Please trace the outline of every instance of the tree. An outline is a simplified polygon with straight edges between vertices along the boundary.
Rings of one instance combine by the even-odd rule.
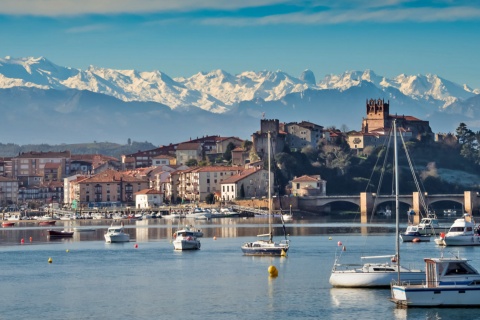
[[[226,150],[223,155],[223,158],[228,161],[230,161],[232,158],[232,150],[235,149],[235,145],[231,142],[227,145]]]
[[[242,144],[242,148],[247,151],[248,151],[252,148],[253,144],[254,143],[248,140],[244,140]]]
[[[198,165],[198,161],[195,159],[190,159],[184,164],[187,166],[191,167],[196,166]]]
[[[240,198],[244,199],[245,197],[245,192],[243,183],[242,182],[240,189]]]

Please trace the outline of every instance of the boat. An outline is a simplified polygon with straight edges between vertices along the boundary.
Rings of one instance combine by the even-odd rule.
[[[92,228],[85,228],[79,227],[75,227],[73,230],[76,232],[95,232],[96,230]]]
[[[112,243],[129,242],[130,240],[130,236],[129,234],[125,232],[123,223],[119,226],[113,226],[113,225],[107,229],[107,231],[104,235],[104,236],[106,243]]]
[[[63,230],[48,230],[48,236],[51,238],[55,238],[72,237],[74,233],[75,232],[71,232]]]
[[[203,233],[200,229],[196,229],[193,225],[187,225],[182,229],[177,231],[180,231],[178,232],[186,231],[190,233],[194,236],[198,238],[199,237],[203,237]]]
[[[428,234],[421,234],[419,231],[418,226],[412,225],[407,227],[406,231],[400,234],[400,236],[403,242],[429,242],[432,235]]]
[[[2,221],[2,227],[13,227],[15,224],[15,222],[8,221],[4,221],[3,223]]]
[[[39,226],[50,226],[55,225],[56,221],[57,220],[49,220],[51,221],[46,220],[44,221],[39,221]]]
[[[436,235],[448,231],[449,227],[445,225],[441,225],[437,217],[434,213],[429,213],[426,217],[421,219],[420,223],[418,225],[417,224],[419,233],[424,234],[429,234]]]
[[[425,275],[423,271],[418,269],[412,269],[401,266],[399,252],[399,214],[396,214],[396,255],[371,256],[361,257],[361,261],[367,259],[374,260],[384,259],[388,258],[389,260],[382,262],[377,262],[358,264],[341,264],[339,260],[341,256],[336,257],[329,281],[332,286],[337,287],[349,287],[353,288],[376,287],[389,287],[392,281],[400,275],[401,279],[415,281],[420,281],[424,279]],[[395,200],[396,208],[396,212],[399,213],[399,196],[398,165],[396,121],[393,122],[394,145]]]
[[[76,218],[75,215],[69,214],[65,214],[61,216],[60,219],[61,220],[67,221],[72,220],[74,220]]]
[[[426,278],[420,283],[411,282],[403,280],[393,283],[391,287],[391,301],[401,306],[412,307],[480,307],[480,275],[476,269],[468,263],[468,260],[457,257],[451,258],[442,258],[425,258],[426,267],[424,277]]]
[[[19,221],[21,220],[21,216],[18,214],[12,214],[14,215],[10,215],[7,219],[9,221]]]
[[[283,221],[291,221],[293,220],[292,207],[290,204],[290,209],[288,213],[282,213],[282,217]]]
[[[268,135],[267,143],[268,147],[268,166],[269,170],[268,175],[268,220],[269,234],[263,234],[257,236],[259,237],[268,237],[268,241],[264,239],[245,243],[240,247],[245,256],[246,255],[251,256],[286,256],[289,249],[290,240],[287,239],[284,225],[284,233],[285,239],[278,242],[273,241],[272,216],[271,185],[272,187],[271,180],[271,134],[269,130]]]
[[[182,229],[177,231],[174,233],[174,242],[173,240],[174,249],[177,250],[183,251],[184,250],[199,250],[201,246],[200,242],[195,235],[195,231],[190,231],[186,229]]]
[[[480,245],[480,239],[479,230],[475,228],[475,223],[473,218],[469,213],[465,213],[462,218],[456,219],[452,225],[449,230],[443,237],[443,233],[440,238],[443,238],[443,244],[446,246],[476,246]]]

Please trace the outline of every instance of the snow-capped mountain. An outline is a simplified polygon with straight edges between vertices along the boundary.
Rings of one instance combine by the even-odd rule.
[[[349,71],[339,75],[328,75],[316,84],[314,73],[307,69],[297,78],[280,71],[248,71],[236,75],[232,75],[222,70],[215,70],[207,73],[201,72],[190,77],[173,79],[160,71],[141,72],[134,70],[116,70],[91,66],[86,70],[82,70],[59,66],[42,57],[38,58],[22,58],[16,59],[8,57],[0,60],[0,88],[9,88],[22,86],[44,89],[79,89],[109,95],[127,102],[132,101],[157,102],[173,108],[193,106],[216,113],[226,112],[241,101],[248,101],[260,98],[266,101],[280,100],[289,94],[302,92],[306,90],[321,90],[332,89],[342,91],[359,86],[366,81],[387,92],[389,88],[395,88],[404,95],[419,101],[424,101],[438,109],[444,109],[455,102],[465,100],[480,93],[480,89],[473,90],[464,85],[459,85],[435,75],[399,75],[391,79],[376,75],[372,70],[360,71]]]
[[[234,126],[238,135],[247,138],[259,125],[259,120],[265,113],[267,118],[276,118],[283,122],[308,120],[323,126],[346,126],[353,130],[359,130],[365,113],[365,101],[369,98],[390,100],[390,112],[414,116],[429,121],[434,132],[452,132],[463,121],[473,130],[480,130],[480,125],[476,119],[480,117],[480,90],[457,84],[436,75],[399,75],[390,79],[376,74],[372,70],[360,71],[348,71],[338,75],[329,74],[318,82],[312,71],[306,70],[297,78],[281,71],[246,71],[236,75],[220,70],[198,73],[190,77],[172,78],[160,71],[117,70],[91,66],[86,70],[59,66],[44,58],[5,58],[0,60],[0,106],[10,127],[0,126],[0,136],[20,130],[27,114],[32,117],[30,124],[42,118],[43,124],[82,123],[78,127],[70,124],[66,127],[72,135],[87,134],[98,136],[100,131],[115,136],[138,132],[149,133],[161,123],[164,130],[181,128],[182,133],[192,136],[205,134],[206,127],[213,128],[212,134],[231,134]],[[131,123],[138,123],[143,130],[130,128]],[[244,134],[238,134],[241,128]],[[169,143],[171,139],[161,143]]]

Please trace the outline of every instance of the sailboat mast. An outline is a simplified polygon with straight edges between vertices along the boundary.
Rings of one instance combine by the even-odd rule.
[[[395,195],[396,217],[396,259],[398,275],[398,282],[400,282],[400,254],[399,231],[399,217],[400,213],[399,208],[399,190],[398,167],[398,158],[397,137],[396,120],[393,121],[394,145],[394,166],[395,188]]]
[[[267,140],[268,156],[268,217],[269,227],[270,243],[273,239],[272,228],[272,208],[271,201],[272,203],[271,192],[271,133],[272,132],[268,131],[268,142]]]

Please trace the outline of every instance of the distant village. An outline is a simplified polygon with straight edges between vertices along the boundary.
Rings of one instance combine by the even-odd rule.
[[[361,131],[343,132],[334,128],[327,128],[307,121],[286,123],[281,123],[276,119],[260,119],[260,130],[251,134],[251,144],[247,147],[244,140],[236,137],[206,136],[121,156],[121,159],[97,154],[72,155],[70,151],[56,152],[26,152],[14,157],[0,158],[0,207],[4,210],[18,210],[19,206],[52,204],[71,209],[129,205],[139,209],[160,207],[165,204],[216,202],[228,203],[237,199],[260,199],[268,196],[268,171],[264,169],[264,161],[267,155],[268,131],[271,135],[272,154],[276,154],[288,148],[292,151],[299,151],[308,146],[316,148],[322,139],[329,141],[341,137],[347,140],[351,149],[360,151],[368,146],[380,146],[388,136],[394,120],[406,139],[425,137],[432,140],[442,138],[433,134],[428,122],[406,115],[390,115],[389,110],[389,101],[371,99],[366,101],[366,114],[362,121]],[[304,175],[291,180],[285,191],[287,196],[305,196],[326,195],[327,182],[317,175],[313,176]],[[227,151],[231,161],[222,160]]]

